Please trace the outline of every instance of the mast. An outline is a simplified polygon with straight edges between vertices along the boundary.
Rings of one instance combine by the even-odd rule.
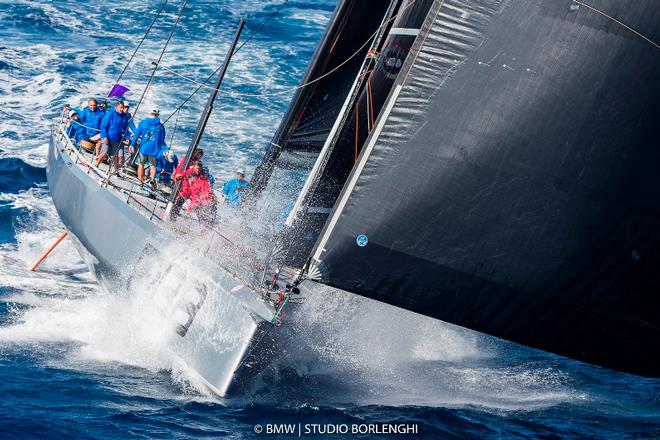
[[[219,73],[200,119],[191,143],[185,156],[182,168],[183,170],[187,169],[193,154],[198,147],[210,116],[213,109],[213,105],[230,62],[244,25],[244,21],[241,17],[232,42]],[[166,209],[166,214],[170,214],[174,201],[177,196],[181,186],[181,182],[176,183]]]

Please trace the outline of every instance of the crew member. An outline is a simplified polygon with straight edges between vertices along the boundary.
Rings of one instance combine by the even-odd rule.
[[[180,164],[176,155],[168,146],[164,146],[159,153],[157,157],[157,173],[159,182],[167,183],[171,182],[174,171],[178,166]]]
[[[173,181],[178,182],[182,178],[184,170],[183,167],[186,161],[186,156],[184,155],[182,159],[176,168],[173,177]],[[204,153],[203,149],[199,148],[193,152],[192,157],[190,163],[196,161],[200,161],[200,164]]]
[[[241,168],[236,171],[236,177],[226,182],[221,192],[225,195],[225,202],[234,209],[239,207],[243,196],[246,190],[249,186],[249,182],[245,178],[245,171]]]
[[[208,174],[206,173],[198,160],[194,160],[186,171],[181,174],[181,188],[178,195],[176,210],[178,212],[185,201],[189,199],[188,212],[195,213],[200,222],[210,226],[214,222],[216,213],[216,198],[211,185]]]
[[[159,108],[153,108],[151,112],[151,117],[145,119],[138,124],[136,133],[130,144],[132,152],[137,142],[141,141],[139,149],[140,155],[138,169],[138,180],[144,183],[151,182],[154,187],[156,183],[155,179],[156,175],[157,156],[165,141],[165,129],[159,118]],[[144,175],[144,166],[149,161],[150,179],[145,182]]]
[[[70,110],[68,114],[69,114],[69,119],[67,122],[66,134],[74,143],[75,145],[84,137],[85,131],[84,127],[79,123],[78,113],[74,110]]]
[[[72,109],[70,105],[69,104],[65,104],[63,107],[63,109],[61,115],[61,120],[63,121],[67,121],[67,126],[69,125],[68,122],[70,119],[70,112]]]
[[[132,116],[130,112],[130,105],[128,101],[124,99],[123,104],[123,112],[126,116],[129,122],[127,135],[125,137],[125,141],[124,143],[128,145],[133,137],[137,131],[137,128],[135,124]]]
[[[88,105],[79,116],[80,123],[85,126],[85,133],[84,138],[92,142],[96,143],[96,155],[99,155],[101,151],[101,143],[100,126],[105,114],[102,110],[98,108],[96,100],[92,98],[88,100]]]
[[[124,146],[122,142],[128,127],[128,119],[123,110],[123,103],[120,101],[115,104],[114,111],[107,112],[100,125],[102,142],[102,151],[94,164],[98,167],[103,160],[109,156],[114,158],[113,163],[117,170],[123,164],[124,156]]]

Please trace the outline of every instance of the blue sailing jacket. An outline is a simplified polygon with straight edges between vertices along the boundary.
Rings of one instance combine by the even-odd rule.
[[[137,131],[137,127],[135,124],[131,114],[127,113],[128,118],[129,122],[129,128],[128,126],[129,132],[129,139],[132,139],[135,135]]]
[[[141,138],[140,152],[146,156],[157,156],[165,141],[165,129],[158,117],[152,117],[144,120],[138,124],[137,131],[131,142],[131,146],[134,146]]]
[[[85,134],[85,128],[78,122],[70,119],[70,123],[66,130],[67,136],[77,144],[80,140],[84,138]]]
[[[156,170],[160,181],[169,182],[179,162],[177,156],[172,152],[170,153],[173,160],[173,162],[169,162],[165,157],[163,153],[166,149],[162,149],[157,156],[157,161]]]
[[[87,106],[79,115],[80,124],[81,122],[85,127],[85,138],[90,138],[100,133],[100,126],[103,119],[106,113],[98,108],[94,113]]]
[[[122,138],[128,127],[128,118],[126,114],[118,112],[115,110],[107,112],[100,125],[102,139],[106,138],[111,142],[119,142]]]
[[[225,194],[225,200],[227,204],[233,208],[239,207],[244,191],[238,191],[239,188],[244,189],[250,186],[248,180],[240,180],[235,178],[225,183],[222,190],[223,194]]]

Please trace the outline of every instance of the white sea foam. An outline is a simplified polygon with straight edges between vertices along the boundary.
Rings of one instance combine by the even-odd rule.
[[[307,25],[311,25],[315,27],[320,27],[324,26],[327,21],[327,12],[320,10],[303,10],[305,11],[295,12],[291,14],[290,19],[294,20],[298,20],[303,22]]]
[[[294,369],[300,377],[316,377],[315,381],[304,380],[294,386],[306,402],[343,402],[349,398],[352,403],[367,404],[447,406],[453,407],[478,406],[490,410],[533,410],[569,401],[587,400],[589,396],[573,389],[567,375],[553,368],[507,363],[498,353],[501,345],[507,345],[471,331],[390,306],[331,289],[316,289],[296,313],[294,324],[298,340],[293,346],[286,346],[287,354],[280,359],[273,371]],[[325,384],[320,395],[316,394],[319,380]],[[316,384],[309,389],[305,384],[310,382]],[[346,388],[350,389],[349,397],[344,393]]]
[[[208,279],[208,273],[199,268],[192,259],[197,249],[163,249],[162,262],[145,268],[127,291],[109,292],[99,288],[89,278],[89,273],[71,275],[72,269],[80,269],[80,259],[67,241],[36,273],[27,273],[26,268],[37,256],[35,250],[43,245],[45,236],[53,236],[53,228],[21,233],[18,246],[3,246],[0,279],[3,285],[18,291],[2,299],[6,302],[30,306],[14,313],[11,325],[0,327],[0,344],[31,344],[73,343],[75,348],[70,352],[64,367],[72,368],[79,362],[84,362],[90,369],[90,362],[101,364],[119,364],[135,366],[154,372],[167,371],[182,390],[210,396],[210,389],[206,382],[190,364],[195,365],[202,359],[213,360],[214,356],[222,357],[224,349],[240,336],[240,331],[226,323],[236,324],[237,311],[223,299],[222,292],[211,286],[206,302],[196,318],[194,327],[184,340],[176,334],[172,311],[178,295],[195,288],[190,281]],[[164,274],[163,270],[172,254],[191,264],[175,267]]]

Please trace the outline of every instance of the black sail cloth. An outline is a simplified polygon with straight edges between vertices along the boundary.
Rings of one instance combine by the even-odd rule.
[[[290,106],[261,162],[255,171],[252,181],[251,197],[257,197],[266,187],[274,169],[279,166],[283,168],[296,168],[298,164],[289,162],[281,156],[294,155],[306,156],[309,152],[317,154],[322,147],[335,120],[368,49],[368,44],[364,45],[377,29],[391,0],[364,1],[356,0],[340,0],[311,62],[301,82],[309,85],[298,90],[293,98]]]
[[[326,284],[466,327],[587,362],[642,375],[660,376],[660,208],[660,126],[658,120],[660,97],[660,49],[606,16],[568,0],[468,1],[448,0],[435,2],[373,130],[315,248],[311,272]],[[602,0],[597,8],[656,42],[660,41],[660,11],[655,0]]]

